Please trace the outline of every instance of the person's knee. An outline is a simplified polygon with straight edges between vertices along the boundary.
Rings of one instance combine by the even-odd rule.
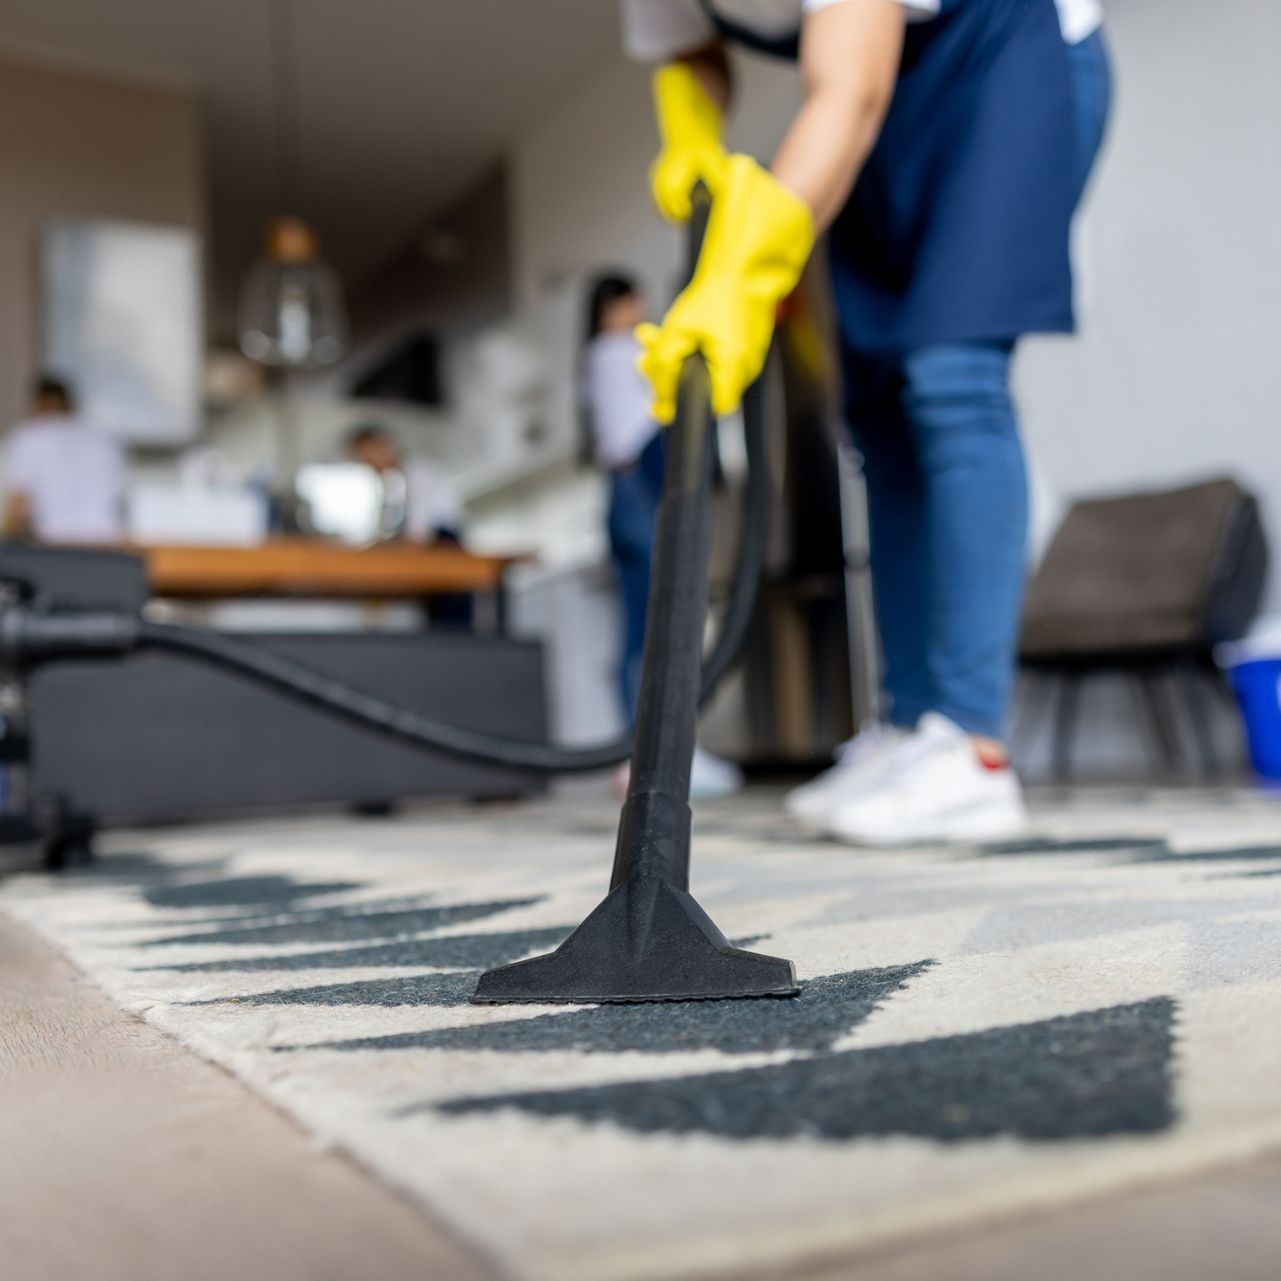
[[[979,432],[985,434],[1016,435],[1017,427],[1009,383],[1010,347],[1002,343],[966,343],[931,346],[909,353],[903,362],[905,410],[918,436],[938,432]]]

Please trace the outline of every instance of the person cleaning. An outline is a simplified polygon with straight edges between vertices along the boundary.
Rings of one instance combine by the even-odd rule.
[[[591,286],[588,296],[586,338],[582,364],[582,399],[592,458],[609,476],[608,532],[620,599],[623,643],[619,667],[620,700],[629,724],[634,725],[642,670],[656,519],[662,492],[664,463],[662,433],[650,412],[649,391],[636,365],[640,349],[633,332],[648,314],[646,298],[634,279],[618,272],[600,275]],[[691,798],[709,799],[733,794],[742,788],[743,777],[738,767],[696,746],[691,770]],[[628,766],[622,766],[614,782],[620,794],[626,791]]]
[[[789,795],[785,808],[800,821],[850,843],[880,845],[996,838],[1018,832],[1026,818],[1021,790],[1004,748],[1025,569],[1027,484],[1009,368],[1022,335],[1074,329],[1069,228],[1102,140],[1111,84],[1097,0],[622,0],[624,41],[633,58],[659,64],[653,80],[662,148],[650,174],[657,208],[673,223],[690,217],[692,186],[704,182],[714,198],[707,242],[695,277],[660,323],[637,329],[656,420],[671,422],[680,367],[695,349],[708,359],[715,412],[729,414],[763,367],[779,304],[795,287],[818,235],[826,231],[839,334],[845,417],[863,459],[888,721],[858,734],[833,769]],[[731,99],[728,42],[800,60],[803,99],[770,168],[725,149],[722,126]]]

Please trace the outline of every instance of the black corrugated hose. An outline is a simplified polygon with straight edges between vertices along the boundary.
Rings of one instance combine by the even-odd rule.
[[[145,620],[136,622],[136,647],[174,653],[227,670],[302,702],[413,745],[480,762],[536,773],[581,773],[602,769],[627,760],[632,748],[631,734],[604,744],[576,747],[512,740],[443,723],[362,692],[300,664],[253,645],[216,632]],[[702,668],[699,706],[705,705],[739,657],[752,619],[766,551],[768,490],[763,392],[760,382],[748,393],[743,412],[748,467],[740,552],[729,607],[715,643]]]

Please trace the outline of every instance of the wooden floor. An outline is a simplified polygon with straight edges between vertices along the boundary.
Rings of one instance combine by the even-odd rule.
[[[114,1006],[45,944],[0,916],[0,1275],[7,1281],[450,1281],[471,1281],[492,1275],[474,1256],[350,1162],[315,1149],[289,1121],[233,1079]],[[1202,1180],[1054,1215],[927,1242],[886,1257],[828,1263],[759,1275],[754,1281],[1134,1281],[1276,1281],[1281,1275],[1281,1156]]]
[[[1281,1276],[1281,1156],[1190,1183],[1133,1195],[1116,1201],[939,1239],[882,1258],[829,1264],[764,1274],[750,1281],[1277,1281]]]
[[[336,1155],[319,1152],[293,1124],[226,1074],[120,1010],[35,937],[0,917],[0,1276],[7,1281],[405,1281],[472,1281],[490,1274],[415,1211]]]

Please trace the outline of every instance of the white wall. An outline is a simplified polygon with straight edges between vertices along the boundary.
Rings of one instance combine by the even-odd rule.
[[[40,362],[38,250],[41,230],[53,218],[101,219],[169,225],[200,232],[205,222],[198,107],[191,94],[0,60],[0,422],[6,427],[28,411],[31,380]]]
[[[1268,609],[1281,609],[1281,166],[1281,81],[1276,64],[1281,42],[1281,5],[1274,0],[1115,0],[1109,7],[1109,30],[1116,65],[1117,93],[1112,131],[1080,231],[1078,255],[1081,333],[1077,341],[1035,340],[1022,353],[1017,377],[1030,451],[1044,480],[1063,495],[1171,482],[1231,471],[1259,492],[1276,546]]]
[[[394,434],[410,454],[445,460],[460,449],[456,421],[446,413],[397,402],[353,401],[310,388],[284,397],[272,395],[241,405],[220,417],[206,441],[225,461],[236,480],[255,475],[277,481],[285,461],[284,433],[296,432],[298,461],[303,464],[344,461],[346,437],[356,425],[374,421]]]

